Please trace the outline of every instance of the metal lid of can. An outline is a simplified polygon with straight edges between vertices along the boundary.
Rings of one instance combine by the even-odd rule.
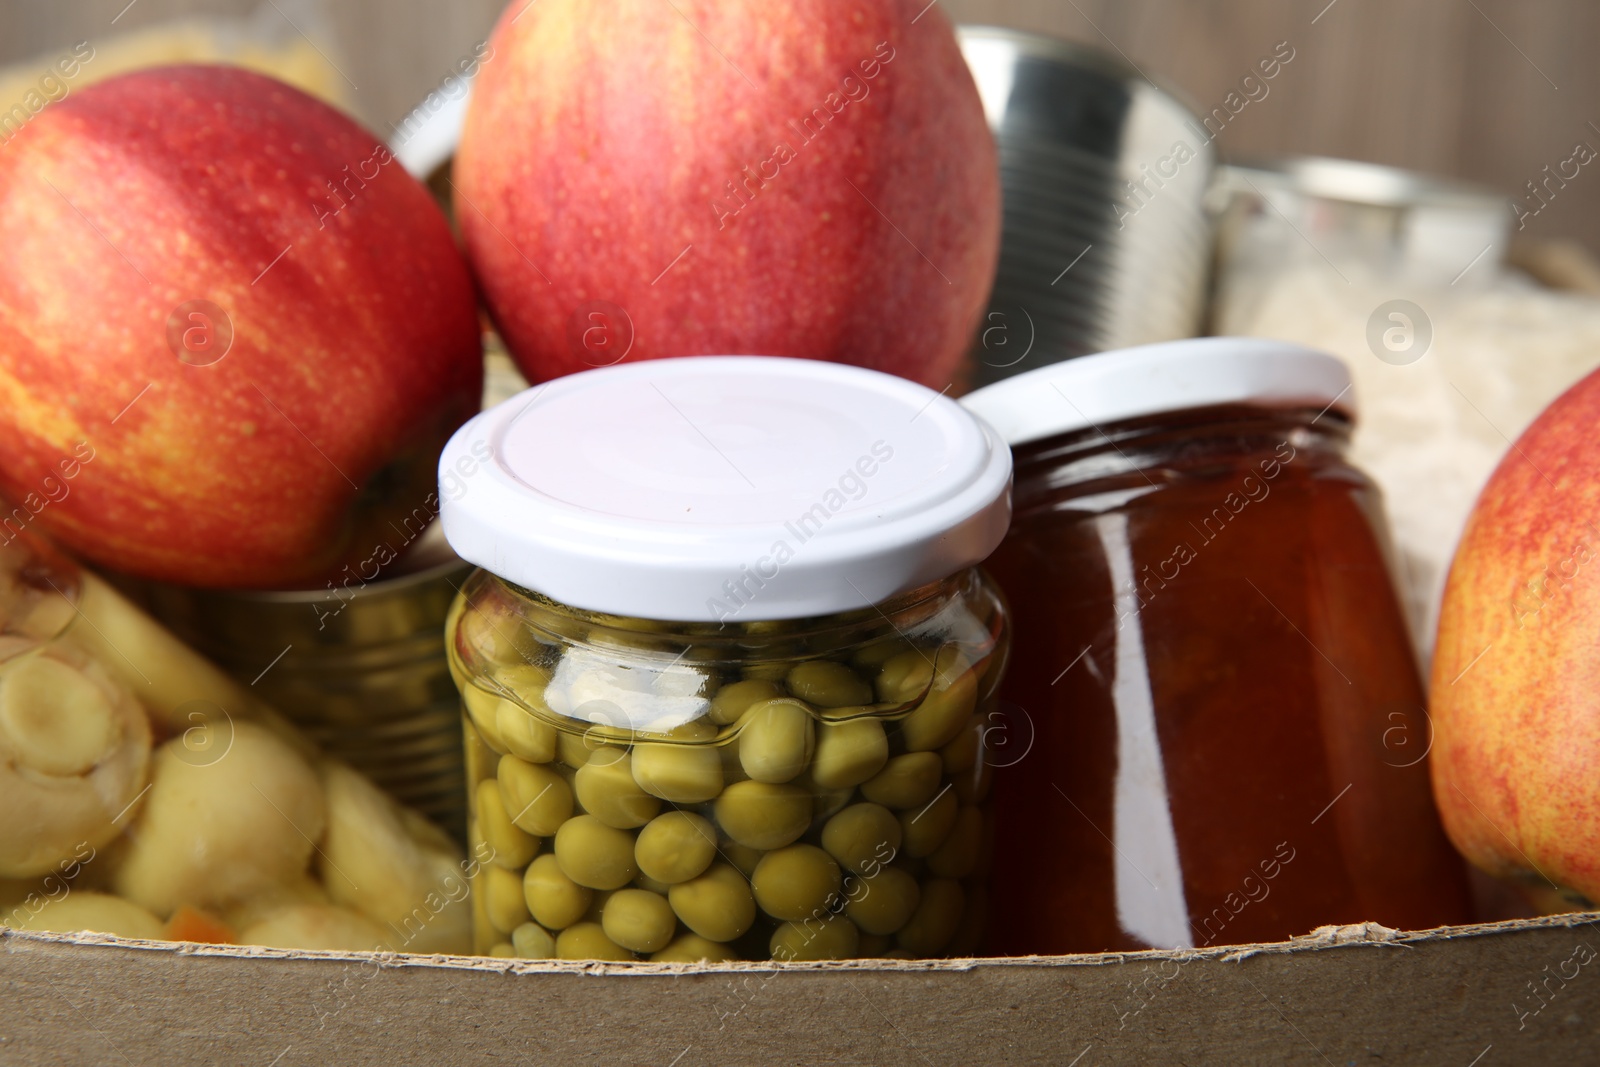
[[[766,357],[726,356],[655,360],[588,371],[539,385],[480,414],[457,431],[439,461],[441,520],[449,544],[465,559],[515,584],[580,609],[659,620],[709,622],[791,619],[859,610],[979,563],[998,545],[1010,521],[1010,451],[996,433],[953,401],[913,382],[862,368],[820,361]]]
[[[1276,408],[1307,407],[1336,410],[1352,421],[1357,413],[1349,371],[1337,357],[1293,343],[1258,338],[1208,337],[1139,346],[1091,355],[1053,364],[990,385],[965,396],[960,403],[990,423],[1012,447],[1133,418],[1227,404],[1244,404]]]

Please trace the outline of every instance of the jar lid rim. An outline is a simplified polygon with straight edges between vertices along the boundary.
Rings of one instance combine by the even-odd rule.
[[[1075,431],[1102,427],[1129,419],[1228,404],[1243,404],[1277,409],[1305,407],[1336,411],[1353,422],[1357,411],[1349,370],[1338,357],[1291,342],[1245,337],[1206,337],[1136,346],[1070,359],[1008,378],[968,394],[960,403],[992,425],[1012,447]]]
[[[995,549],[1009,524],[1011,456],[1000,436],[957,403],[915,382],[864,368],[816,360],[755,356],[710,356],[623,363],[551,380],[481,413],[458,430],[440,456],[440,523],[453,550],[473,564],[563,604],[608,614],[690,622],[763,621],[814,617],[865,608],[977,564]]]

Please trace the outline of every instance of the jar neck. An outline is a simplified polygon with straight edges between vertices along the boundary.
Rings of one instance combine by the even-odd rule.
[[[1091,489],[1096,482],[1122,483],[1131,481],[1156,487],[1250,459],[1276,458],[1277,462],[1312,468],[1343,463],[1352,424],[1338,412],[1311,408],[1272,409],[1243,405],[1227,405],[1173,412],[1065,433],[1014,448],[1016,509],[1023,511],[1041,495],[1070,489],[1075,493]]]
[[[514,584],[483,570],[477,570],[463,587],[463,600],[474,605],[498,600],[510,606],[521,623],[544,640],[577,644],[599,642],[671,654],[692,647],[698,660],[739,662],[755,648],[767,654],[803,655],[910,633],[965,603],[977,602],[984,580],[977,568],[970,568],[881,602],[845,612],[803,619],[768,621],[688,622],[634,618],[578,609]]]

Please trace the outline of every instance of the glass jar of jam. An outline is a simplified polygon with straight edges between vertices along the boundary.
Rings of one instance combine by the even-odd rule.
[[[1001,541],[1009,518],[1010,450],[979,420],[930,389],[879,373],[808,360],[715,357],[620,365],[557,380],[502,403],[461,428],[441,458],[443,530],[458,554],[481,567],[463,586],[446,624],[449,661],[462,695],[473,844],[489,857],[474,885],[477,951],[534,958],[697,960],[973,955],[982,930],[991,768],[983,744],[1010,640],[999,592],[975,566]]]
[[[992,951],[1010,954],[1190,947],[1281,940],[1323,925],[1371,921],[1413,929],[1470,920],[1464,869],[1445,838],[1429,790],[1426,758],[1431,738],[1419,672],[1392,580],[1379,493],[1343,456],[1355,410],[1347,371],[1334,357],[1271,341],[1211,338],[1138,347],[1053,365],[978,391],[964,400],[1013,444],[1015,523],[989,566],[1009,598],[1019,637],[1002,695],[1033,726],[1033,747],[996,784]],[[1041,823],[1051,828],[1052,848],[1034,848]]]

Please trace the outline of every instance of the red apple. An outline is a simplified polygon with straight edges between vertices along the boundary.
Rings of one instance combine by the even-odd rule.
[[[998,250],[1000,214],[997,156],[973,81],[942,11],[923,0],[675,0],[516,0],[501,17],[474,89],[455,166],[456,216],[494,319],[525,374],[536,381],[622,360],[737,353],[806,357],[860,364],[943,388],[955,374],[991,285]]]
[[[481,381],[480,336],[469,273],[435,204],[374,136],[320,102],[270,78],[225,67],[187,66],[138,72],[85,88],[37,114],[0,152],[0,490],[10,499],[0,520],[0,543],[25,526],[41,528],[94,562],[136,575],[197,585],[270,587],[315,582],[346,561],[369,561],[423,519],[438,452],[454,427],[475,410]]]
[[[1442,608],[1432,678],[1431,708],[1435,737],[1431,763],[1435,793],[1448,834],[1469,860],[1492,874],[1514,877],[1541,893],[1547,904],[1561,895],[1600,901],[1600,587],[1600,452],[1592,439],[1600,414],[1600,374],[1591,374],[1548,407],[1508,452],[1486,485],[1468,522],[1449,575]]]

